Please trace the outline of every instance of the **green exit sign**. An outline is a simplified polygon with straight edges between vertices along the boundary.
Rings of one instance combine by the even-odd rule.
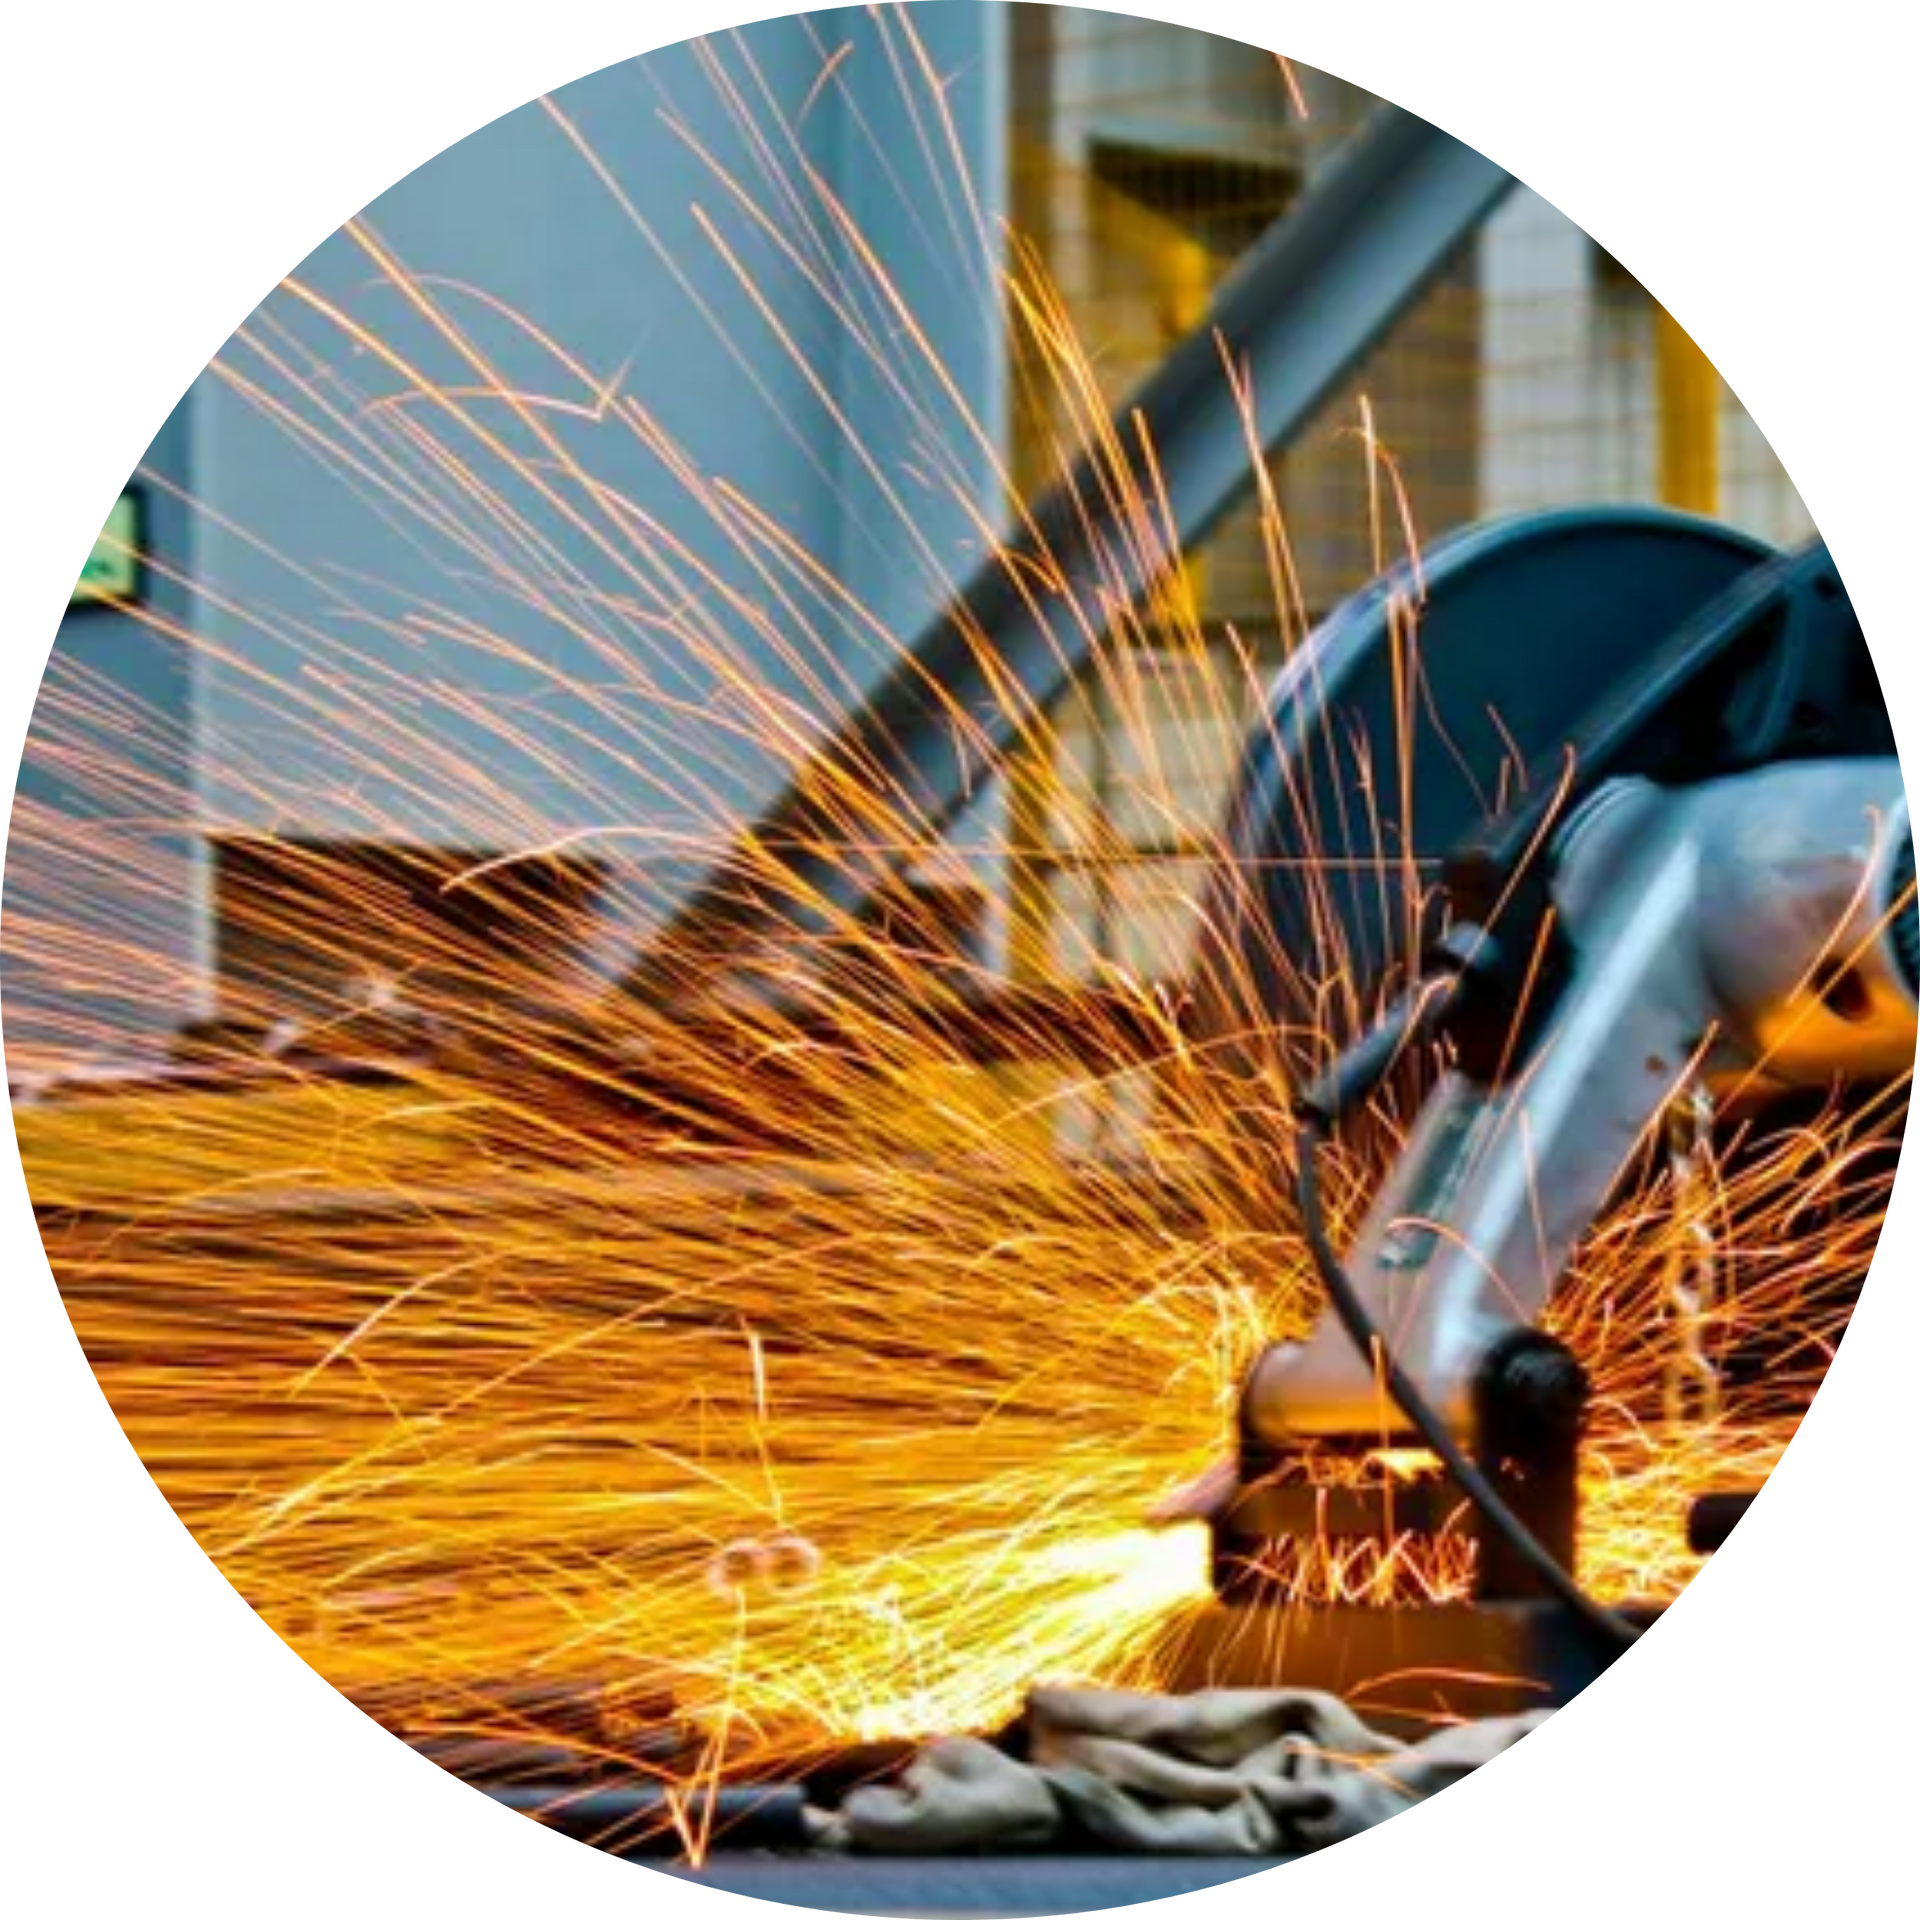
[[[70,607],[138,604],[143,588],[144,502],[139,492],[129,489],[117,499],[105,527],[93,545],[80,578],[70,597]]]

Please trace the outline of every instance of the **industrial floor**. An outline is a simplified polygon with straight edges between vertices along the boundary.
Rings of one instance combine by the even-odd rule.
[[[1275,1859],[1166,1858],[1119,1855],[1076,1857],[1047,1855],[1012,1858],[872,1859],[741,1856],[714,1860],[701,1869],[643,1863],[731,1893],[832,1912],[893,1916],[895,1920],[934,1920],[946,1916],[995,1916],[995,1920],[1082,1913],[1166,1898],[1230,1882],[1284,1863]]]

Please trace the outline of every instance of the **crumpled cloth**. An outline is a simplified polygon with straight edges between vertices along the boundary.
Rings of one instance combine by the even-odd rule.
[[[1549,1716],[1546,1710],[1447,1727],[1413,1745],[1374,1731],[1335,1696],[1306,1690],[1217,1690],[1176,1697],[1074,1688],[1033,1692],[1024,1718],[1025,1758],[987,1740],[949,1737],[927,1745],[894,1784],[864,1786],[849,1794],[822,1837],[829,1844],[867,1852],[918,1855],[1046,1847],[1076,1840],[1108,1849],[1162,1854],[1265,1855],[1309,1852],[1363,1831],[1457,1780],[1507,1749]]]

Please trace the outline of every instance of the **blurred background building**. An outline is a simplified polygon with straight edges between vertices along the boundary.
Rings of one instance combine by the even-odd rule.
[[[1047,479],[1061,422],[1024,373],[996,280],[1002,219],[1046,268],[1108,400],[1118,400],[1204,313],[1214,285],[1311,184],[1373,102],[1360,89],[1234,42],[1088,8],[927,0],[899,19],[855,9],[801,16],[609,68],[492,124],[403,180],[270,296],[183,400],[116,515],[138,515],[139,577],[84,582],[60,634],[22,780],[7,878],[8,914],[94,929],[52,964],[7,941],[7,1042],[16,1060],[86,1034],[151,1040],[241,994],[298,1011],[354,970],[405,972],[410,939],[450,956],[491,929],[449,921],[445,874],[473,861],[564,847],[525,872],[561,943],[624,860],[695,870],[718,813],[746,814],[785,771],[765,753],[728,753],[725,686],[701,663],[654,661],[646,710],[630,710],[609,653],[694,590],[726,647],[794,686],[714,489],[754,502],[865,612],[816,590],[806,612],[854,688],[935,608],[1006,514],[1001,462],[1024,492]],[[1789,544],[1811,528],[1757,427],[1648,292],[1548,204],[1522,190],[1484,227],[1340,401],[1273,469],[1305,619],[1320,615],[1374,572],[1382,543],[1361,419],[1392,454],[1421,540],[1482,516],[1554,504],[1663,499]],[[980,865],[1017,974],[1178,973],[1205,857],[1241,741],[1229,715],[1196,750],[1185,656],[1154,664],[1182,739],[1178,804],[1142,804],[1141,767],[1162,764],[1149,713],[1120,726],[1092,687],[1067,702],[1058,754],[1014,769],[1006,808],[984,807],[973,839],[1018,850]],[[1195,615],[1208,639],[1276,660],[1290,629],[1252,513],[1228,522],[1187,565]],[[361,936],[327,909],[330,873],[385,873],[392,910]],[[697,819],[647,773],[648,744],[710,773]],[[287,917],[264,942],[254,901],[293,872],[325,938]],[[406,715],[428,715],[441,749],[429,764],[407,746]],[[910,319],[946,371],[937,381],[900,343]],[[629,395],[658,430],[649,444],[616,417]],[[898,305],[861,273],[879,262]]]
[[[1812,534],[1806,510],[1752,419],[1651,295],[1568,219],[1524,188],[1507,201],[1341,398],[1272,473],[1307,619],[1318,618],[1376,571],[1375,511],[1365,450],[1356,445],[1363,400],[1403,482],[1422,541],[1478,518],[1559,505],[1651,500],[1722,518],[1784,546]],[[1211,289],[1259,234],[1306,190],[1375,101],[1361,89],[1255,48],[1097,9],[1018,5],[1010,9],[1012,200],[1015,222],[1042,254],[1115,402],[1203,312]],[[1210,766],[1160,752],[1101,708],[1102,689],[1090,683],[1062,765],[1025,771],[1047,846],[1027,884],[1013,889],[1033,928],[1014,948],[1038,966],[1087,975],[1113,963],[1150,976],[1176,976],[1188,949],[1204,866],[1200,841],[1223,807],[1241,736],[1225,728]],[[1276,661],[1285,640],[1258,517],[1250,507],[1214,536],[1190,567],[1203,625]],[[1191,740],[1193,703],[1181,696],[1181,662],[1171,659],[1139,680],[1167,688],[1168,728]],[[1190,774],[1182,820],[1168,820],[1164,768],[1172,761]],[[1153,766],[1154,803],[1143,806],[1141,766]]]

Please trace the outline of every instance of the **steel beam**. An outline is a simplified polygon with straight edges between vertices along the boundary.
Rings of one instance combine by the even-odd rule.
[[[672,956],[705,953],[775,929],[806,939],[827,935],[866,907],[912,845],[924,846],[980,791],[1033,714],[1047,711],[1085,664],[1117,610],[1149,589],[1171,542],[1135,542],[1111,524],[1112,476],[1089,459],[1041,497],[1023,530],[988,558],[861,707],[850,714],[665,926],[625,981],[631,992],[656,989]],[[1305,198],[1260,240],[1221,287],[1209,314],[1114,414],[1114,433],[1141,491],[1165,500],[1162,524],[1183,551],[1198,543],[1253,484],[1252,439],[1269,453],[1283,448],[1315,419],[1515,183],[1503,169],[1425,121],[1388,105],[1377,110]]]

